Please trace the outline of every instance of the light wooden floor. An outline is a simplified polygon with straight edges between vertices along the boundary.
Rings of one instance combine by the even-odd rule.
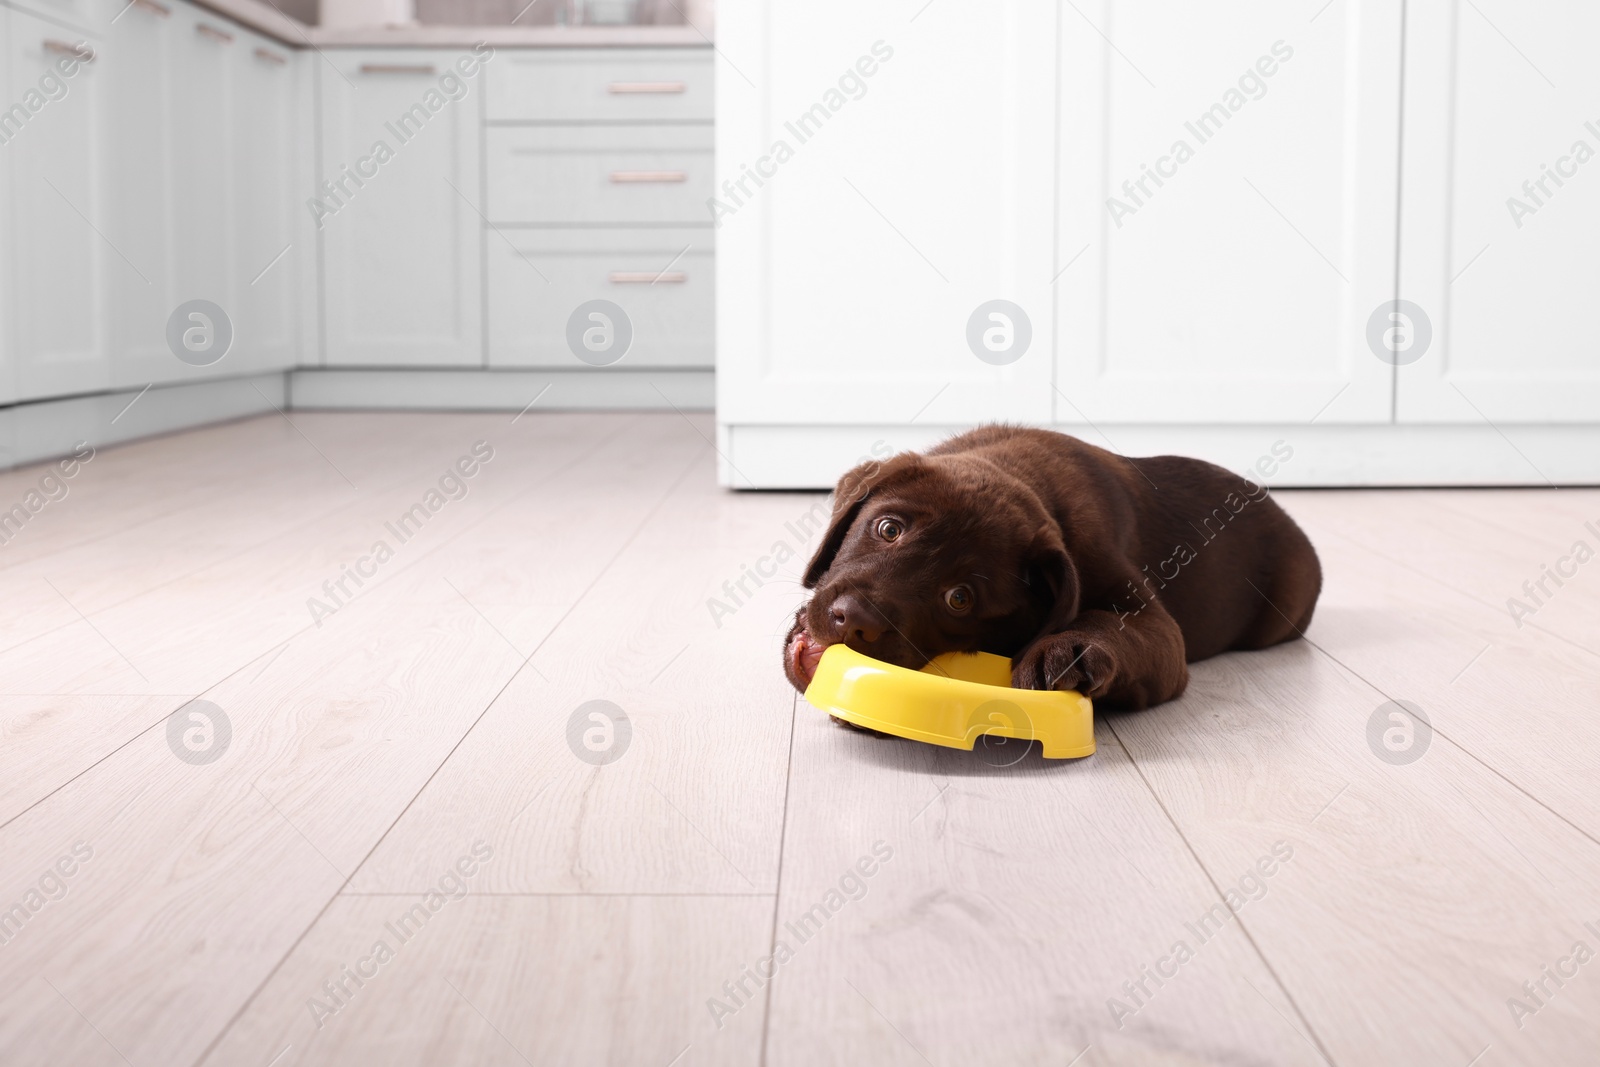
[[[1600,560],[1586,563],[1518,627],[1505,604],[1580,539],[1600,549],[1600,492],[1282,492],[1320,550],[1328,582],[1309,642],[1199,664],[1183,700],[1143,714],[1102,717],[1095,757],[1061,764],[960,753],[846,732],[795,698],[779,671],[779,645],[811,542],[795,532],[821,496],[718,491],[707,416],[306,414],[244,422],[103,451],[0,552],[0,910],[22,905],[0,949],[0,1064],[11,1065],[327,1065],[1074,1064],[1592,1065],[1600,1055],[1600,740]],[[334,615],[313,626],[306,602],[364,553],[480,438],[495,456]],[[1369,719],[1390,698],[1415,702],[1437,728],[1420,760],[1386,763],[1368,741]],[[632,740],[613,763],[584,763],[568,745],[568,718],[590,699],[624,708]],[[169,743],[167,716],[195,697],[222,708],[232,736],[213,763],[186,763]],[[776,552],[780,574],[719,621],[706,603]],[[0,510],[25,497],[39,470],[0,474]],[[785,960],[768,986],[749,977],[778,945]],[[396,924],[417,903],[427,922],[402,939]]]

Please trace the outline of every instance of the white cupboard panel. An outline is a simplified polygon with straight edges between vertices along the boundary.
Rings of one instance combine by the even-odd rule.
[[[733,88],[724,74],[717,112],[718,196],[732,211],[719,211],[718,247],[739,269],[718,271],[718,416],[725,422],[779,421],[815,423],[1005,419],[1045,422],[1051,417],[1052,217],[1057,4],[1022,0],[990,5],[932,4],[910,23],[908,12],[829,0],[811,5],[742,5],[719,15],[719,49],[737,57],[751,84]],[[1022,355],[1005,366],[980,359],[968,344],[968,326],[980,306],[997,299],[1019,306],[1031,327],[1031,341],[1021,350],[1021,320],[1012,315],[1009,349]],[[1005,348],[1006,324],[981,315],[977,335]]]
[[[1394,293],[1401,10],[1400,0],[1347,0],[1316,15],[1266,0],[1217,7],[1150,0],[1114,0],[1085,7],[1083,14],[1106,28],[1118,51],[1108,57],[1107,154],[1092,218],[1079,169],[1095,162],[1087,144],[1063,143],[1062,256],[1082,255],[1067,290],[1102,315],[1074,315],[1060,342],[1060,385],[1072,403],[1058,406],[1057,417],[1140,423],[1286,421],[1374,422],[1391,418],[1392,367],[1372,354],[1365,339],[1368,316]]]
[[[263,275],[262,271],[287,244],[300,190],[292,182],[297,139],[306,138],[309,109],[294,90],[291,53],[246,30],[184,3],[130,6],[111,28],[105,48],[105,135],[109,237],[139,270],[110,275],[113,385],[127,387],[286,368],[296,360],[295,262],[287,256]],[[234,339],[221,360],[199,368],[174,356],[166,338],[167,320],[182,303],[199,299],[214,302],[228,315]],[[257,49],[284,61],[281,65],[262,58]]]
[[[10,403],[15,397],[16,386],[15,371],[11,350],[15,295],[12,256],[0,253],[0,404]],[[11,214],[11,206],[14,202],[10,160],[0,160],[0,250],[11,248],[13,244]],[[0,7],[0,55],[10,56],[9,10]],[[0,463],[9,462],[11,443],[0,434]],[[0,85],[9,90],[9,81],[0,77]]]
[[[466,94],[452,102],[440,92],[440,80],[465,53],[454,50],[344,50],[327,52],[328,62],[316,66],[322,111],[320,178],[333,186],[306,190],[329,208],[320,220],[324,268],[325,362],[329,365],[456,365],[482,363],[482,330],[480,142],[483,71],[463,80]]]
[[[712,231],[701,228],[626,230],[505,230],[501,236],[492,235],[487,250],[489,297],[489,353],[491,367],[586,367],[568,346],[568,319],[586,302],[603,298],[620,306],[628,317],[632,334],[631,347],[615,365],[622,369],[642,367],[711,367],[715,279]]]
[[[112,384],[123,388],[182,379],[192,369],[172,355],[165,338],[165,322],[176,304],[174,289],[178,254],[176,216],[184,207],[174,181],[173,145],[177,105],[174,98],[177,62],[182,50],[174,45],[185,27],[182,5],[163,5],[163,9],[144,4],[131,7],[115,22],[104,49],[106,170],[116,178],[106,186],[107,236],[138,269],[112,270],[108,284]]]
[[[240,143],[254,132],[234,127],[232,109],[234,90],[231,74],[241,41],[231,24],[187,5],[178,5],[172,18],[172,113],[169,147],[174,258],[172,264],[173,306],[195,299],[213,300],[231,316],[237,256],[233,221],[237,218],[231,160]]]
[[[1600,8],[1573,0],[1475,6],[1450,0],[1408,0],[1401,297],[1419,305],[1432,326],[1431,348],[1399,371],[1399,415],[1403,422],[1600,422],[1600,336],[1593,327],[1591,309],[1600,278],[1593,242],[1600,225],[1600,75],[1589,52],[1600,31]]]
[[[231,125],[240,133],[235,139],[230,183],[235,224],[235,271],[231,312],[235,329],[235,349],[227,358],[233,372],[284,368],[296,364],[299,351],[296,310],[299,262],[293,245],[303,239],[300,224],[306,212],[303,202],[310,166],[302,166],[301,142],[309,140],[310,108],[299,96],[291,50],[243,31],[232,59]]]
[[[104,271],[137,270],[112,248],[103,234],[106,218],[102,170],[102,69],[97,61],[77,61],[69,50],[85,40],[50,22],[14,10],[9,13],[9,39],[6,56],[8,99],[17,103],[4,117],[12,186],[9,251],[13,284],[12,350],[16,368],[16,396],[21,399],[95,391],[109,386]],[[64,77],[59,60],[74,72]]]

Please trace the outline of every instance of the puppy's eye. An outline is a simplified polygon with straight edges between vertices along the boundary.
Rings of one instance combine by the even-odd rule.
[[[898,539],[904,532],[903,524],[898,520],[891,518],[881,518],[876,524],[875,529],[878,536],[889,543]]]
[[[965,585],[959,585],[946,591],[944,595],[945,602],[949,610],[956,614],[963,614],[972,608],[973,596],[971,589]]]

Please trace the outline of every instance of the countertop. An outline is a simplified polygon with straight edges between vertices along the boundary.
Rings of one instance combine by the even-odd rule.
[[[420,47],[469,48],[481,42],[498,47],[711,47],[711,39],[694,26],[573,26],[416,25],[405,27],[358,29],[327,29],[306,25],[282,13],[265,0],[193,0],[199,6],[229,18],[293,48],[352,47],[393,48]]]

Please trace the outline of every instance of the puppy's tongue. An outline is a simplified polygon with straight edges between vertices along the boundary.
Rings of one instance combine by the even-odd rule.
[[[813,641],[803,629],[793,637],[788,650],[791,666],[796,676],[801,679],[806,686],[810,684],[814,676],[819,662],[827,646]]]

